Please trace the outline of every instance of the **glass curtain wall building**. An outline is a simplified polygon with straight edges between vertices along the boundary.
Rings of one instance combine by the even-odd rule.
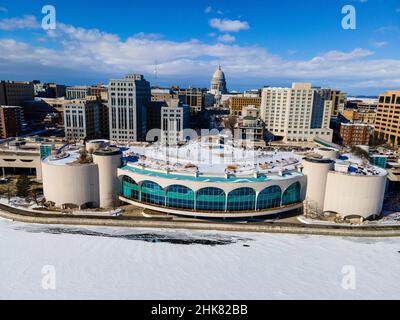
[[[282,193],[281,187],[277,186],[271,186],[266,188],[257,194],[253,188],[244,187],[235,189],[228,193],[219,188],[213,187],[202,188],[196,192],[184,185],[174,184],[164,188],[152,181],[145,181],[138,183],[128,176],[122,177],[122,194],[124,198],[144,203],[162,207],[186,210],[192,210],[208,212],[241,212],[265,210],[278,208],[295,204],[301,202],[301,184],[298,182],[292,184]]]

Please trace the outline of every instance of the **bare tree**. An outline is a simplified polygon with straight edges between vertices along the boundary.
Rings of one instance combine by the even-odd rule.
[[[229,117],[223,120],[224,127],[229,130],[233,133],[236,127],[238,120],[236,116],[230,115]]]
[[[90,154],[88,152],[86,148],[82,148],[79,152],[78,162],[82,164],[89,163],[93,162],[92,161],[92,158]]]
[[[369,159],[369,155],[367,151],[359,147],[355,146],[354,145],[351,149],[351,153],[360,158],[364,160],[368,160]]]

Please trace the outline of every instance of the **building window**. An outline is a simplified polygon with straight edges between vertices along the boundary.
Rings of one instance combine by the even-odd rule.
[[[254,189],[248,188],[241,188],[233,191],[229,193],[228,197],[227,210],[230,211],[244,211],[255,210],[255,206],[256,196]]]
[[[224,191],[218,188],[209,187],[211,188],[205,188],[201,189],[197,192],[196,201],[196,210],[213,211],[225,211],[226,199],[226,195]]]
[[[284,192],[282,199],[282,205],[285,206],[300,202],[300,194],[301,186],[299,182],[297,182],[293,184]]]
[[[71,127],[71,116],[69,115],[68,114],[66,118],[67,126],[67,127]]]
[[[149,181],[144,181],[141,186],[141,201],[147,203],[159,205],[165,206],[165,192],[161,186],[153,182]]]
[[[195,198],[194,193],[192,190],[184,186],[180,185],[172,185],[167,188],[167,206],[170,207],[175,208],[190,209],[194,209],[194,202]]]
[[[139,200],[140,200],[140,188],[139,186],[134,180],[127,176],[124,176],[123,179],[123,196],[128,199]]]
[[[261,210],[280,207],[281,203],[282,194],[281,189],[279,186],[273,186],[265,189],[261,191],[258,197],[257,204],[257,210]]]

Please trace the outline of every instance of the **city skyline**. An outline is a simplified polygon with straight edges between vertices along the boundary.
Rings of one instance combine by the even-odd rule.
[[[94,6],[85,3],[53,1],[57,16],[57,29],[44,31],[41,26],[43,2],[11,1],[5,0],[0,7],[0,47],[2,52],[0,78],[14,80],[38,80],[80,85],[108,82],[112,78],[118,78],[129,72],[142,73],[152,85],[169,86],[175,84],[185,86],[208,87],[212,73],[220,63],[226,73],[229,90],[242,90],[258,88],[265,86],[288,86],[293,82],[311,82],[317,86],[337,88],[347,91],[351,95],[376,95],[388,89],[397,89],[400,84],[400,60],[397,53],[400,48],[400,6],[396,1],[364,0],[333,1],[326,3],[310,0],[307,4],[288,1],[278,3],[271,1],[252,1],[246,7],[224,1],[199,1],[187,3],[180,1],[171,4],[156,2],[156,9],[140,2],[130,3],[118,1],[111,6]],[[342,7],[349,4],[356,8],[357,30],[344,30],[341,24],[343,16]],[[153,74],[156,64],[158,72],[157,82]]]

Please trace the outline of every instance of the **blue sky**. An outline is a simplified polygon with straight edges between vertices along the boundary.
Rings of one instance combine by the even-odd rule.
[[[161,1],[117,0],[107,3],[79,0],[62,1],[0,0],[0,79],[55,81],[70,84],[87,84],[104,82],[129,72],[143,73],[154,84],[153,68],[157,60],[159,73],[158,85],[183,85],[208,86],[212,73],[218,64],[222,65],[227,77],[229,89],[234,90],[257,88],[267,85],[289,85],[293,81],[310,81],[315,85],[336,87],[347,91],[351,94],[362,94],[375,95],[385,89],[400,89],[400,0],[394,0],[291,0],[205,1],[201,0],[183,1]],[[41,8],[48,3],[54,5],[57,13],[57,30],[44,31],[40,25],[42,17]],[[356,8],[357,30],[344,30],[341,25],[343,6],[350,4]]]

